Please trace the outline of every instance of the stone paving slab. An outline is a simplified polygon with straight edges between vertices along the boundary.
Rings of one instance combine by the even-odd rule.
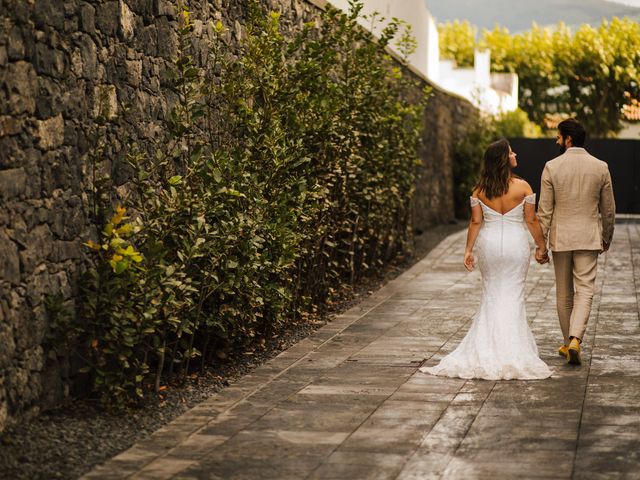
[[[415,266],[305,339],[124,452],[85,475],[86,479],[333,479],[468,479],[537,478],[559,479],[640,478],[640,221],[627,218],[617,226],[611,251],[599,258],[597,290],[585,339],[582,367],[569,366],[555,352],[562,339],[555,311],[553,266],[531,264],[526,287],[528,317],[543,359],[555,370],[551,379],[531,381],[495,381],[450,379],[423,374],[417,370],[420,365],[432,365],[454,348],[464,336],[480,300],[480,272],[467,273],[461,263],[466,231],[451,235]]]

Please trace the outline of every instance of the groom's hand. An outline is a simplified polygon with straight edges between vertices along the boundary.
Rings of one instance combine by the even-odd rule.
[[[545,248],[544,253],[540,248],[536,248],[535,254],[535,258],[538,263],[542,265],[543,264],[548,263],[549,261],[548,251]]]
[[[610,244],[606,242],[602,241],[603,246],[599,253],[601,254],[608,251]]]

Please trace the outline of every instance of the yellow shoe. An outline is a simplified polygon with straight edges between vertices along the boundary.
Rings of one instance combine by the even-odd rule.
[[[568,363],[574,365],[581,365],[580,346],[580,341],[576,338],[572,338],[567,349],[568,353]]]
[[[558,352],[559,355],[566,359],[568,359],[568,346],[563,344],[563,345],[559,347]]]

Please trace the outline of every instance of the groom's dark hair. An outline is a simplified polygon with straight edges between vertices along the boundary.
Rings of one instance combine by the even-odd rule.
[[[584,128],[579,121],[574,118],[569,118],[559,123],[557,127],[564,140],[566,137],[570,136],[572,140],[572,145],[576,147],[583,147],[585,142],[586,136],[586,132]]]

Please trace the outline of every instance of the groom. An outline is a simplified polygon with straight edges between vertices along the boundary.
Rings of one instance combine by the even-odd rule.
[[[610,175],[607,164],[590,155],[583,147],[586,136],[585,130],[577,120],[570,118],[559,123],[556,142],[560,147],[563,154],[547,162],[542,174],[538,214],[543,233],[552,253],[556,279],[557,311],[565,343],[559,348],[559,354],[565,357],[570,364],[581,365],[580,347],[589,317],[594,293],[598,255],[608,250],[611,243],[615,219],[615,205]]]

